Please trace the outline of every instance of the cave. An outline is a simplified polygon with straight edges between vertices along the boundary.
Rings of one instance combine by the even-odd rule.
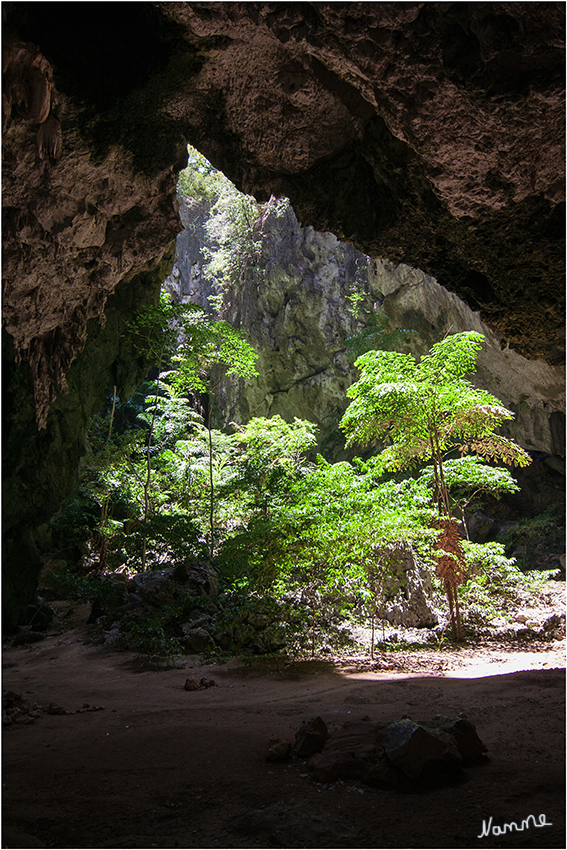
[[[88,419],[101,409],[110,387],[127,397],[145,376],[143,358],[125,339],[123,331],[141,305],[154,304],[173,263],[175,239],[182,228],[176,197],[177,176],[187,163],[187,144],[193,145],[243,191],[265,203],[271,196],[289,198],[301,226],[330,234],[377,261],[419,269],[475,312],[504,349],[560,374],[564,361],[565,248],[564,179],[565,8],[563,3],[121,3],[2,3],[3,17],[3,558],[3,631],[9,635],[31,620],[41,565],[42,541],[47,525],[77,483]],[[339,816],[325,832],[296,800],[287,815],[272,801],[269,817],[261,814],[265,802],[251,793],[240,806],[256,814],[235,833],[200,831],[201,846],[245,846],[268,839],[276,846],[355,846],[356,836]],[[466,845],[481,820],[520,821],[533,811],[546,811],[546,794],[557,779],[535,765],[537,788],[519,783],[514,793],[528,795],[527,809],[482,810],[439,840],[438,846],[497,846],[494,837]],[[15,830],[25,846],[87,846],[81,830],[38,823]],[[542,671],[521,673],[521,665],[510,673],[534,700],[540,687],[555,696],[558,678]],[[564,457],[564,411],[554,406],[544,422],[553,443],[554,476]],[[99,829],[96,846],[172,846],[155,825],[156,844],[147,830],[130,845]],[[547,829],[532,829],[537,846],[561,846],[561,815],[549,812],[556,844],[545,844]],[[371,682],[344,695],[363,710]],[[172,809],[183,804],[173,791],[158,804]],[[526,488],[548,486],[539,473],[526,477]],[[436,827],[419,804],[427,835],[431,841]],[[385,846],[398,846],[391,826]],[[423,847],[417,826],[410,840]],[[542,389],[541,410],[550,401]],[[434,693],[423,698],[434,707]]]

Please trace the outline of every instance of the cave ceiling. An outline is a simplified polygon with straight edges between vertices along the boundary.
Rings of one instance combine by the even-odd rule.
[[[187,142],[194,145],[242,189],[262,200],[273,194],[289,196],[301,222],[335,234],[370,255],[420,268],[466,301],[511,346],[526,356],[562,363],[564,328],[564,11],[564,3],[47,3],[3,3],[4,35],[3,240],[4,322],[18,352],[31,363],[40,424],[74,357],[84,345],[88,318],[104,318],[105,301],[119,282],[158,262],[181,226],[175,206],[175,176],[184,163]]]

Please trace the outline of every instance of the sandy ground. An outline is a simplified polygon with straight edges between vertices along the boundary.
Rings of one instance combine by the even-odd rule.
[[[32,724],[15,723],[4,730],[3,759],[4,847],[109,848],[234,848],[281,847],[388,848],[565,847],[564,786],[564,642],[557,641],[520,651],[497,646],[448,652],[388,653],[374,663],[306,661],[289,664],[258,660],[251,666],[237,660],[192,670],[153,671],[132,656],[85,644],[84,626],[27,647],[4,649],[3,691],[12,690],[43,706],[55,702],[72,713],[85,705],[105,705],[104,710],[58,715],[41,714]],[[292,740],[302,721],[320,715],[331,730],[347,720],[393,721],[405,716],[423,719],[465,712],[489,750],[489,762],[467,770],[467,781],[457,786],[411,794],[367,788],[357,783],[314,784],[303,761],[268,763],[264,755],[271,736]],[[494,826],[523,820],[535,816],[524,831],[482,837],[483,821]],[[194,672],[216,681],[215,687],[192,692],[184,690],[185,679]]]

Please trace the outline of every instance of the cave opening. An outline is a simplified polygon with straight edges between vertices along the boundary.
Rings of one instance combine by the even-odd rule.
[[[561,313],[561,190],[551,133],[541,131],[536,157],[527,132],[553,120],[559,47],[539,44],[557,4],[523,4],[492,16],[474,4],[390,4],[361,4],[277,4],[36,4],[4,3],[9,37],[38,44],[56,86],[52,104],[62,129],[61,156],[42,158],[35,124],[12,107],[4,133],[4,560],[4,697],[7,846],[123,846],[374,845],[463,846],[493,823],[516,818],[500,789],[546,813],[534,840],[560,847],[562,730],[548,718],[560,714],[564,628],[564,385],[556,354]],[[453,480],[456,512],[468,534],[466,581],[458,589],[466,642],[453,641],[443,584],[423,559],[433,532],[425,517],[436,483],[428,467],[384,474],[377,462],[386,444],[376,436],[368,449],[345,448],[340,424],[359,373],[351,360],[377,350],[419,360],[446,338],[471,331],[485,337],[472,389],[489,393],[516,416],[501,431],[531,453],[531,466],[499,477],[505,492],[468,502]],[[246,373],[227,376],[213,363],[210,384],[174,385],[185,354],[146,356],[158,316],[197,302],[183,317],[203,352],[216,344],[246,367],[242,333],[258,354]],[[232,208],[213,193],[200,208],[181,197],[182,234],[173,198],[188,138],[253,194]],[[366,759],[377,738],[390,748],[393,732],[448,743],[452,764],[402,767],[396,756]],[[346,742],[363,755],[354,784],[325,758]],[[469,720],[490,749],[474,766],[461,762],[456,727],[476,745]],[[468,790],[455,838],[453,794],[466,777]],[[443,728],[405,717],[446,715]],[[322,754],[300,749],[314,729]],[[379,543],[393,515],[400,533]],[[413,551],[406,541],[418,525],[424,531]],[[143,303],[149,324],[131,328]],[[411,793],[416,826],[407,821],[407,793]],[[448,475],[459,459],[453,451],[443,461]]]

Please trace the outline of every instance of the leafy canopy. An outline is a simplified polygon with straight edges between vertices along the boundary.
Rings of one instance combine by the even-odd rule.
[[[462,454],[474,453],[489,460],[499,460],[507,464],[527,465],[530,461],[529,455],[511,440],[494,433],[504,420],[512,419],[513,415],[498,399],[486,391],[474,387],[464,376],[476,369],[476,358],[483,339],[481,334],[471,331],[449,336],[437,344],[418,363],[413,355],[389,351],[369,351],[355,361],[361,372],[360,379],[346,391],[352,401],[342,419],[341,426],[348,438],[347,445],[366,443],[377,438],[391,441],[380,456],[383,469],[397,470],[432,459],[436,463],[444,452],[457,448]]]

